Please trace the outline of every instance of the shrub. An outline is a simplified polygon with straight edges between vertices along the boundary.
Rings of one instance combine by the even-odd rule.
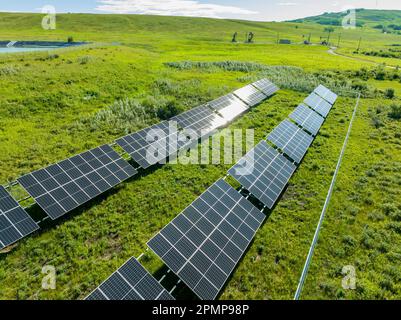
[[[376,129],[380,129],[379,128],[384,126],[383,122],[377,117],[372,117],[372,124]]]
[[[390,118],[396,120],[400,120],[401,118],[401,105],[395,105],[395,104],[391,106],[391,110],[388,115],[389,115]]]
[[[166,105],[159,107],[157,111],[157,116],[162,120],[167,120],[175,116],[181,112],[181,111],[174,102],[175,101],[169,101]]]
[[[73,37],[71,36],[69,36],[67,40],[68,43],[70,43],[74,42]]]
[[[386,89],[385,93],[385,97],[388,99],[393,99],[395,96],[395,90],[391,88],[387,89]]]
[[[77,61],[79,64],[84,65],[90,62],[92,58],[91,56],[81,56],[83,57],[79,57],[77,60]]]

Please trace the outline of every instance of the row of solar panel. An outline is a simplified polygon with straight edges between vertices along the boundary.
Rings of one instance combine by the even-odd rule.
[[[201,299],[215,299],[254,237],[257,231],[265,219],[265,215],[238,192],[222,179],[214,184],[148,242],[148,245],[179,278]],[[272,208],[276,202],[296,168],[296,166],[283,155],[268,145],[266,141],[262,141],[233,167],[228,172],[235,178],[267,207]],[[275,129],[269,137],[276,142],[279,147],[296,157],[299,163],[313,139],[313,137],[291,122],[286,120]],[[124,299],[133,291],[132,287],[139,286],[134,280],[132,286],[128,286],[120,280],[121,271],[117,271],[117,275],[112,276],[90,295],[87,299],[103,299],[111,297]],[[307,129],[313,128],[316,136],[324,119],[306,106],[299,106],[292,115]],[[157,290],[152,296],[156,299],[161,296],[162,289]]]
[[[42,169],[38,170],[19,178],[18,181],[22,186],[51,219],[57,219],[99,195],[107,191],[123,181],[137,174],[137,170],[121,157],[108,145],[103,145]],[[172,127],[167,121],[117,140],[117,142],[142,168],[146,168],[165,159],[170,155],[185,147],[189,146],[203,136],[224,125],[244,112],[250,107],[262,101],[279,89],[267,79],[262,79],[233,93],[213,101],[207,105],[198,107],[172,118],[185,132],[185,136],[191,136],[194,141],[176,141],[175,145],[170,144],[166,147],[166,141],[179,133],[177,128]],[[33,220],[6,191],[3,187],[0,191],[0,208],[5,207],[0,212],[0,250],[40,228]],[[156,140],[149,139],[149,132]],[[12,202],[12,210],[8,208]],[[157,154],[151,154],[154,149]]]
[[[276,146],[279,150],[275,149],[268,145],[266,141],[262,141],[227,172],[235,179],[248,191],[269,209],[273,208],[277,201],[296,169],[296,164],[300,164],[310,146],[328,114],[336,100],[338,96],[320,84],[304,102],[310,107],[300,104],[289,117],[296,122],[294,123],[287,118],[268,135],[267,140]],[[323,96],[330,100],[332,102],[327,101]],[[286,156],[293,160],[291,162]]]
[[[144,169],[165,160],[170,156],[177,153],[177,151],[187,148],[199,139],[208,136],[217,129],[227,125],[231,121],[276,92],[279,88],[272,83],[267,79],[263,79],[246,86],[227,95],[174,117],[169,122],[165,121],[116,140],[116,143],[126,152]]]

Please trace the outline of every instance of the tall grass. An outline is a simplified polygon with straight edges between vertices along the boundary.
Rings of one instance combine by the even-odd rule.
[[[253,62],[228,61],[212,62],[203,62],[184,61],[180,62],[171,62],[165,63],[166,66],[180,70],[202,69],[211,72],[215,70],[222,70],[230,72],[243,72],[248,74],[238,79],[243,82],[250,82],[264,77],[268,78],[281,88],[304,92],[310,92],[320,84],[323,84],[338,94],[344,96],[355,96],[358,91],[353,85],[351,81],[339,80],[333,77],[329,74],[315,73],[309,73],[298,67],[288,66],[271,66]],[[363,96],[375,96],[373,91],[366,90]]]
[[[0,67],[0,76],[5,76],[14,75],[18,73],[18,69],[12,66],[3,66],[5,67]]]
[[[104,109],[99,111],[93,115],[80,120],[72,126],[79,129],[83,127],[88,128],[92,131],[99,130],[104,130],[110,133],[128,133],[143,127],[154,121],[157,116],[157,111],[135,99],[126,98],[117,101],[110,106]]]

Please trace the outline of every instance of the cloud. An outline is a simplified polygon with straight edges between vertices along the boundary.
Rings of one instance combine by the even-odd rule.
[[[297,6],[298,4],[299,3],[289,2],[281,2],[277,4],[280,6]]]
[[[117,13],[121,14],[126,13],[158,15],[186,16],[190,16],[221,18],[222,16],[233,15],[248,15],[257,14],[258,12],[253,11],[238,7],[213,4],[207,4],[194,0],[98,0],[99,5],[96,8],[96,10],[112,13]]]

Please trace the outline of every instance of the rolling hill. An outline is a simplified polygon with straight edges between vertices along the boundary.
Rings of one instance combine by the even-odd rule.
[[[364,27],[362,26],[379,28],[379,26],[383,26],[393,30],[392,26],[401,26],[401,11],[397,10],[382,10],[360,9],[356,9],[356,22],[358,27]],[[292,22],[305,23],[316,23],[324,25],[341,26],[342,20],[347,14],[347,12],[328,13],[328,12],[321,15],[292,20]]]

